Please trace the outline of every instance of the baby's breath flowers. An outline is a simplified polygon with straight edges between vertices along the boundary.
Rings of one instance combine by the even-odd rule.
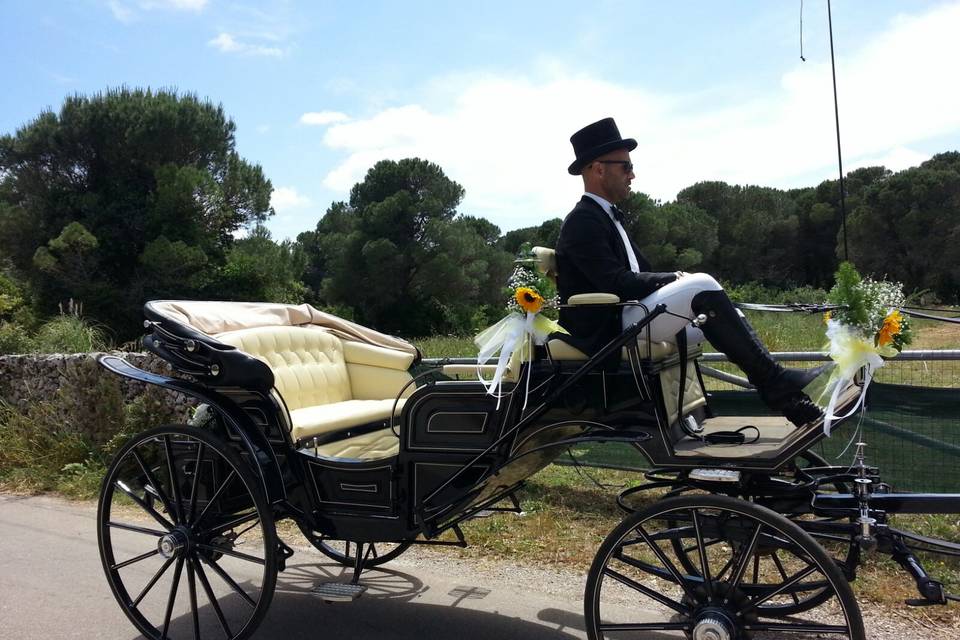
[[[862,278],[850,263],[843,262],[836,273],[836,283],[828,297],[829,303],[842,305],[832,312],[829,319],[837,322],[860,334],[864,338],[872,340],[875,346],[885,347],[890,346],[899,351],[912,340],[908,318],[899,311],[907,302],[900,283]]]

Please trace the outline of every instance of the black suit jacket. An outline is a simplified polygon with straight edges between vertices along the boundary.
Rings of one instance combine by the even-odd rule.
[[[610,217],[596,201],[585,194],[563,221],[556,249],[558,294],[563,305],[570,296],[582,293],[599,292],[616,294],[623,301],[640,299],[677,278],[674,273],[651,272],[649,264],[631,239],[631,244],[638,261],[640,273],[633,272],[621,237]],[[593,354],[622,331],[620,307],[582,308],[561,308],[559,322],[572,336],[569,342],[589,354]]]

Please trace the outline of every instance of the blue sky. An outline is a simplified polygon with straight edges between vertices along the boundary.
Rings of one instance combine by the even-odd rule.
[[[65,95],[91,93],[117,86],[175,88],[221,103],[237,125],[237,147],[243,158],[261,165],[275,187],[273,203],[277,213],[268,225],[278,240],[312,228],[332,201],[342,199],[377,159],[417,156],[435,161],[467,190],[460,212],[486,217],[505,231],[566,214],[582,188],[565,170],[573,155],[567,139],[578,127],[611,114],[624,134],[638,139],[636,189],[668,201],[683,187],[707,179],[785,187],[812,185],[837,175],[825,0],[803,1],[805,63],[800,61],[800,1],[656,2],[627,1],[553,2],[227,2],[215,0],[0,1],[0,53],[6,62],[0,109],[0,133],[12,133],[46,108],[58,109]],[[845,169],[880,163],[896,170],[915,165],[937,152],[960,149],[960,84],[955,80],[960,53],[960,2],[837,0],[833,12]]]

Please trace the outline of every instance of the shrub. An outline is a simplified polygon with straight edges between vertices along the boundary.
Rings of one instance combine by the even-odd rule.
[[[93,451],[92,445],[71,422],[62,419],[62,411],[55,401],[40,401],[30,404],[26,410],[21,410],[0,400],[0,478],[5,486],[17,489],[46,490],[55,488],[61,469],[72,463],[81,463],[89,459]]]
[[[13,322],[0,321],[0,355],[17,354],[22,354],[34,352],[36,348],[34,340],[30,337],[26,329],[17,323]]]
[[[70,314],[59,316],[41,325],[35,337],[36,350],[41,353],[86,353],[107,350],[110,344],[104,329],[85,320],[77,315]]]

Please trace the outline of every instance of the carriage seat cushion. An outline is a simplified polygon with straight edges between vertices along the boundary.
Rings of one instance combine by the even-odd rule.
[[[289,410],[293,436],[297,440],[387,419],[399,392],[411,379],[408,369],[414,359],[412,354],[358,342],[344,340],[322,329],[311,326],[261,326],[222,333],[215,336],[219,341],[234,346],[269,365],[275,377],[275,387]]]
[[[669,342],[648,342],[644,340],[638,340],[639,354],[641,359],[660,360],[677,353],[676,345]],[[561,339],[549,339],[548,346],[551,356],[555,360],[585,361],[589,358],[586,354]],[[621,357],[625,362],[628,358],[626,347],[623,347]]]

